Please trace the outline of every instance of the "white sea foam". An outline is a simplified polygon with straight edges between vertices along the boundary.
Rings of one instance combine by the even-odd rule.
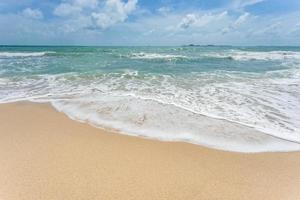
[[[48,51],[46,52],[0,52],[0,58],[6,58],[21,57],[21,58],[24,57],[37,57],[44,56],[48,54],[54,53],[56,52],[52,52]]]
[[[73,119],[89,123],[95,126],[113,128],[126,134],[151,138],[169,141],[184,141],[224,150],[243,152],[285,151],[300,150],[300,144],[294,143],[264,134],[248,127],[222,120],[206,117],[169,104],[163,104],[156,101],[139,99],[129,96],[125,97],[121,96],[102,95],[91,99],[85,97],[71,100],[59,100],[51,102],[55,108],[65,113]]]
[[[284,70],[266,73],[262,75],[254,74],[242,74],[237,72],[227,73],[203,73],[177,77],[151,74],[141,76],[137,71],[127,70],[122,74],[80,76],[75,73],[55,75],[47,75],[15,80],[6,78],[0,81],[0,92],[1,102],[8,102],[24,100],[52,102],[54,106],[74,119],[87,122],[97,126],[102,126],[116,129],[124,133],[165,140],[186,141],[226,150],[248,152],[300,150],[300,93],[299,89],[300,83],[300,71],[296,69]]]
[[[288,51],[269,51],[261,52],[253,51],[231,50],[227,50],[222,52],[217,52],[201,53],[197,55],[188,55],[190,56],[177,54],[153,53],[144,53],[146,52],[133,53],[128,56],[132,59],[146,59],[153,60],[157,59],[170,60],[182,59],[195,60],[208,57],[213,58],[217,58],[230,59],[238,61],[249,61],[253,60],[270,61],[275,60],[273,61],[286,60],[300,60],[300,52]]]
[[[209,57],[224,58],[231,59],[239,61],[261,60],[265,61],[274,60],[286,60],[291,59],[300,60],[300,52],[286,51],[276,51],[262,52],[244,51],[232,50],[230,51],[225,51],[221,53],[217,52],[215,53],[211,53],[205,54],[203,55]]]
[[[161,53],[150,53],[141,52],[137,53],[132,53],[130,56],[130,58],[135,59],[161,59],[170,60],[183,58],[187,58],[186,56],[182,55],[165,54]]]

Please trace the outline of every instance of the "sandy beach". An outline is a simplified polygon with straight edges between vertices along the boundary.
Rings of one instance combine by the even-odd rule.
[[[0,105],[0,200],[29,200],[40,199],[47,200],[62,199],[66,200],[93,199],[166,199],[174,200],[178,199],[237,200],[252,199],[285,200],[295,200],[300,199],[300,152],[243,154],[210,149],[195,145],[179,142],[163,142],[122,135],[95,128],[87,124],[74,121],[53,109],[49,104],[22,103],[4,104]]]

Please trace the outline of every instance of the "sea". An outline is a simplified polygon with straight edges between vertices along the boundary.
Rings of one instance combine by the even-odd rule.
[[[74,46],[0,46],[0,103],[6,103],[22,101],[45,102],[52,104],[54,108],[75,120],[88,123],[96,127],[114,130],[119,133],[166,141],[187,142],[223,150],[243,152],[295,151],[300,150],[300,47],[216,46],[131,47],[96,47]]]

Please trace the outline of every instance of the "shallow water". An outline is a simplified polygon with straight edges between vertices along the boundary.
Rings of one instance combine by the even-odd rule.
[[[250,152],[300,150],[300,132],[300,47],[232,47],[228,46],[198,47],[17,47],[1,46],[0,51],[0,101],[4,103],[25,100],[50,102],[59,110],[80,121],[86,121],[97,126],[113,128],[129,134],[167,140],[181,140],[227,150]],[[284,140],[297,142],[291,143]]]

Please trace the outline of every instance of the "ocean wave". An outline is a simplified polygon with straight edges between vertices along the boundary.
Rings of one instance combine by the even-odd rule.
[[[300,52],[288,51],[272,51],[266,52],[250,51],[228,50],[230,51],[218,52],[201,53],[197,55],[192,54],[192,55],[169,54],[163,53],[144,53],[146,52],[133,53],[129,55],[129,58],[133,59],[158,60],[199,60],[207,58],[224,59],[226,59],[238,61],[249,61],[254,60],[267,61],[294,60],[300,60]]]
[[[47,55],[48,55],[56,53],[51,51],[48,51],[44,52],[0,52],[0,58],[10,58],[21,57],[19,58],[28,57],[39,57]]]
[[[299,142],[300,119],[299,106],[300,94],[298,89],[300,85],[299,79],[300,73],[299,69],[291,69],[262,74],[241,74],[237,72],[195,73],[187,77],[183,76],[177,77],[165,75],[149,74],[139,75],[138,71],[128,70],[118,74],[97,74],[85,75],[74,73],[54,75],[47,75],[14,80],[7,78],[0,81],[0,92],[1,102],[7,102],[27,100],[35,101],[50,102],[59,110],[80,121],[85,121],[99,127],[103,126],[115,129],[130,134],[166,140],[177,140],[190,142],[227,150],[248,152],[265,151],[277,151],[291,150],[291,147],[300,149],[299,145],[281,146],[280,140]]]
[[[132,53],[129,57],[132,59],[159,59],[170,60],[179,59],[183,59],[187,58],[187,56],[181,55],[166,54],[154,53],[147,53],[142,52],[138,53]]]
[[[117,131],[128,135],[139,136],[167,141],[183,141],[224,150],[243,152],[287,151],[300,150],[300,144],[291,142],[267,135],[245,126],[219,119],[215,119],[194,113],[176,106],[155,101],[142,99],[131,96],[118,96],[101,94],[101,98],[98,97],[94,98],[79,98],[68,100],[58,100],[52,101],[52,104],[57,110],[66,114],[72,119],[89,123],[97,127],[113,129]]]
[[[239,61],[243,61],[260,60],[264,61],[281,60],[292,60],[290,59],[296,60],[300,60],[300,52],[286,51],[274,51],[264,52],[244,51],[240,51],[234,50],[236,51],[227,51],[220,53],[218,52],[214,53],[204,54],[204,56],[209,57],[216,58],[229,59]]]

